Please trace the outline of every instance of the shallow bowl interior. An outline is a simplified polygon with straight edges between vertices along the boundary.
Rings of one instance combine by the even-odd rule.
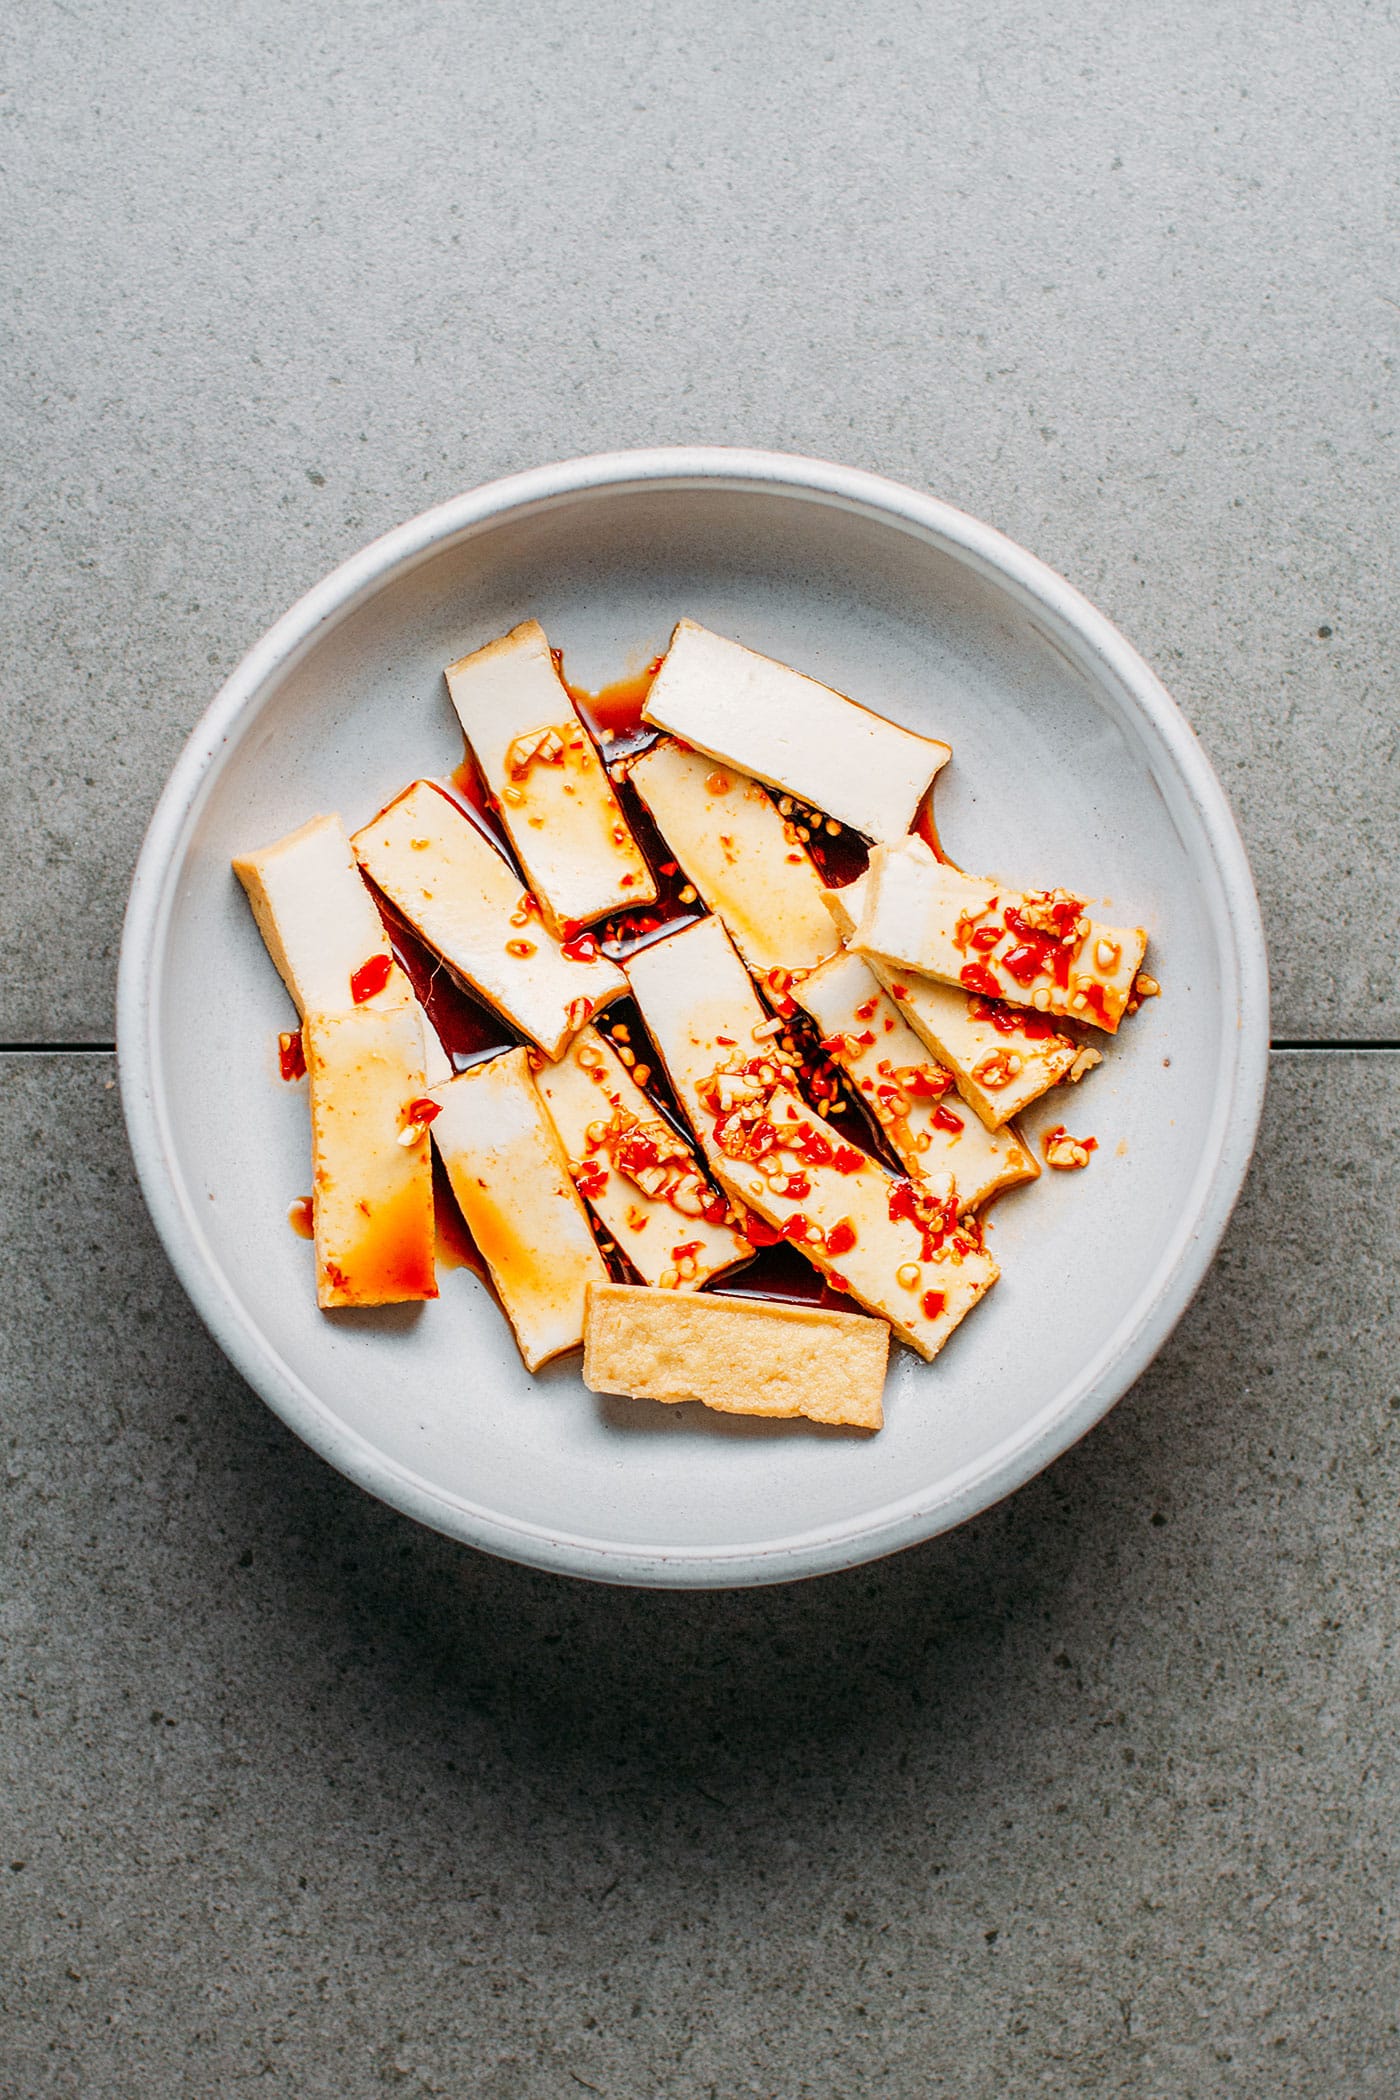
[[[386,1500],[463,1539],[538,1564],[609,1579],[697,1584],[773,1580],[851,1563],[942,1529],[1012,1489],[1091,1425],[1141,1369],[1188,1301],[1227,1218],[1252,1143],[1262,1081],[1265,1007],[1261,936],[1247,869],[1219,789],[1173,705],[1115,631],[1040,564],[947,507],[858,473],[763,454],[622,455],[515,478],[415,521],[331,577],[250,655],[193,739],[156,816],[133,894],[122,966],[119,1051],[135,1155],[157,1224],[194,1301],[243,1373],[316,1449]],[[595,686],[643,665],[686,613],[953,744],[935,807],[946,850],[965,867],[1077,887],[1148,928],[1165,997],[1144,1007],[1081,1090],[1026,1119],[1032,1133],[1063,1117],[1101,1147],[1087,1173],[1048,1176],[996,1205],[992,1238],[1003,1281],[932,1367],[895,1350],[884,1432],[873,1439],[589,1396],[571,1358],[534,1380],[523,1372],[498,1310],[471,1271],[447,1270],[437,1305],[325,1317],[315,1309],[311,1250],[288,1230],[287,1203],[310,1186],[305,1090],[278,1082],[272,1052],[292,1013],[229,868],[230,856],[330,808],[359,824],[415,774],[447,772],[462,752],[441,676],[443,664],[533,613],[578,681]]]

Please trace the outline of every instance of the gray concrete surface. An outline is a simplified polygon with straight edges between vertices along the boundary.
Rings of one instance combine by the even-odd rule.
[[[10,1300],[0,1331],[0,2092],[6,2100],[353,2100],[386,2092],[470,2100],[924,2100],[1392,2099],[1400,2090],[1396,1941],[1397,1361],[1394,1285],[1399,1052],[1278,1055],[1261,1153],[1220,1262],[1168,1350],[1099,1432],[1013,1501],[949,1539],[848,1577],[757,1594],[652,1597],[564,1583],[458,1551],[369,1502],[292,1441],[222,1361],[173,1283],[134,1188],[106,1056],[0,1054],[0,1208]],[[1396,193],[1390,132],[1400,32],[1392,6],[884,0],[861,7],[510,5],[37,0],[0,20],[0,372],[1,1044],[104,1041],[128,869],[165,772],[222,676],[295,595],[382,528],[482,478],[580,450],[676,440],[757,443],[827,454],[923,485],[996,522],[1085,587],[1156,663],[1199,731],[1241,813],[1271,932],[1277,1034],[1316,1041],[1400,1038],[1394,947],[1400,817],[1387,590],[1395,570]]]
[[[1396,1980],[1399,1393],[1393,1270],[1397,1054],[1277,1055],[1261,1153],[1217,1268],[1166,1352],[1104,1426],[1016,1499],[955,1535],[861,1572],[777,1591],[693,1596],[608,1591],[533,1574],[456,1549],[376,1506],[294,1443],[225,1365],[171,1279],[131,1182],[107,1057],[0,1058],[0,1208],[13,1220],[15,1316],[0,1343],[7,1448],[0,2091],[87,2100],[219,2100],[245,2091],[329,2100],[390,2093],[490,2100],[725,2100],[1122,2095],[1138,2100],[1335,2100],[1400,2092]]]
[[[1281,1036],[1400,1035],[1394,944],[1398,791],[1386,588],[1396,566],[1395,364],[1400,325],[1391,93],[1400,41],[1392,7],[1247,0],[1170,9],[1103,0],[1050,10],[1011,0],[889,0],[768,10],[741,1],[428,4],[38,0],[8,14],[0,94],[0,223],[8,310],[0,468],[8,564],[0,671],[8,727],[0,796],[6,923],[0,958],[0,1040],[105,1039],[124,882],[161,779],[223,674],[296,594],[375,533],[454,490],[541,459],[618,445],[689,440],[774,444],[886,470],[995,521],[1067,573],[1123,623],[1185,705],[1240,809],[1267,909]]]

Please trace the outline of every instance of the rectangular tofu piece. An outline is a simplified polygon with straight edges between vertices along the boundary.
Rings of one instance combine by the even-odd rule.
[[[949,745],[902,728],[821,683],[686,619],[677,625],[667,654],[651,686],[642,717],[698,749],[812,805],[874,840],[896,839],[907,832],[935,775],[952,755]]]
[[[689,1146],[636,1083],[607,1039],[591,1025],[579,1033],[558,1062],[537,1072],[536,1084],[559,1135],[577,1190],[647,1284],[667,1289],[695,1290],[711,1278],[753,1257],[752,1244],[727,1223],[729,1201],[708,1179]]]
[[[426,1096],[422,1040],[416,1009],[411,1005],[383,1008],[366,1003],[335,1014],[308,1014],[303,1026],[313,1137],[313,1218],[319,1306],[369,1306],[437,1297],[431,1155],[425,1132],[412,1111]]]
[[[1038,1163],[1012,1127],[989,1131],[957,1094],[953,1071],[931,1055],[862,958],[843,953],[793,984],[792,995],[821,1028],[823,1049],[847,1073],[905,1169],[916,1180],[945,1172],[952,1175],[960,1212],[976,1209],[997,1193],[1039,1175]]]
[[[914,836],[872,851],[861,916],[850,946],[887,964],[901,965],[978,994],[1094,1025],[1112,1033],[1117,1027],[1146,950],[1145,930],[1109,926],[1087,918],[1085,901],[1063,890],[1024,892],[989,879],[968,876],[938,860],[924,841]]]
[[[503,637],[448,666],[445,675],[452,702],[526,876],[553,930],[563,937],[612,912],[656,901],[656,883],[631,833],[610,780],[558,674],[544,631],[536,620],[528,620]]]
[[[864,959],[916,1034],[953,1073],[958,1091],[988,1131],[1001,1130],[1024,1108],[1069,1075],[1077,1057],[1097,1062],[1097,1053],[1082,1052],[1037,1011],[990,1003],[977,995],[867,955]],[[840,930],[849,936],[859,919],[866,877],[826,895],[827,904]]]
[[[529,1371],[582,1343],[588,1285],[608,1281],[608,1273],[568,1169],[556,1131],[537,1090],[527,1049],[518,1047],[460,1073],[432,1094],[439,1112],[430,1129],[451,1186],[476,1245],[487,1264]]]
[[[711,917],[637,952],[627,964],[634,996],[681,1104],[722,1187],[802,1252],[832,1283],[890,1322],[898,1335],[928,1359],[935,1355],[959,1321],[995,1281],[998,1271],[974,1224],[959,1223],[951,1177],[920,1183],[895,1178],[806,1106],[794,1091],[790,1061],[776,1048],[752,981],[719,922]]]
[[[420,779],[353,836],[353,847],[362,867],[428,945],[467,984],[550,1057],[557,1058],[567,1041],[593,1014],[626,987],[620,970],[602,955],[575,961],[541,921],[532,894],[522,889],[518,876],[464,812],[431,782]]]
[[[783,818],[762,786],[746,775],[666,739],[631,764],[629,777],[669,848],[708,909],[721,917],[750,969],[760,974],[779,967],[792,970],[811,968],[834,952],[838,937],[824,903],[825,887],[792,822]]]
[[[883,1424],[882,1395],[890,1332],[884,1322],[859,1315],[702,1295],[678,1303],[646,1288],[609,1283],[590,1287],[583,1373],[584,1385],[593,1392],[647,1398],[669,1403],[697,1400],[715,1411],[778,1418],[804,1417],[815,1422],[878,1430]]]
[[[341,817],[331,814],[317,816],[270,846],[234,858],[232,868],[244,888],[266,946],[300,1015],[343,1012],[360,1002],[382,1008],[412,1002],[412,988],[395,961],[377,906],[359,871]],[[360,978],[359,997],[352,981]]]
[[[358,868],[341,817],[331,814],[316,817],[274,844],[234,859],[231,866],[245,890],[265,944],[303,1021],[310,1014],[340,1012],[360,1003],[382,1008],[410,1004],[418,1011],[423,1032],[426,1078],[431,1085],[450,1075],[451,1066],[437,1036],[415,999],[408,978],[394,960],[381,916]]]

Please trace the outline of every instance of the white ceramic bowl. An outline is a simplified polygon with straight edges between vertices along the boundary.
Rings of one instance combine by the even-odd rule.
[[[546,1568],[619,1582],[701,1587],[776,1581],[855,1564],[955,1526],[1029,1479],[1094,1424],[1142,1371],[1187,1306],[1215,1251],[1248,1163],[1262,1097],[1267,1047],[1266,957],[1248,866],[1224,796],[1178,709],[1122,636],[1061,578],[991,529],[933,499],[862,472],[783,454],[703,449],[622,453],[553,465],[475,490],[393,531],[337,570],[283,617],[237,668],[188,743],[153,818],[129,900],[118,991],[120,1075],[135,1161],[156,1226],[191,1299],[236,1366],[291,1427],[342,1472],[409,1515],[478,1547]],[[311,1250],[288,1231],[287,1203],[309,1185],[305,1092],[274,1077],[272,1045],[291,1012],[229,867],[230,856],[328,808],[360,823],[413,775],[447,771],[462,755],[441,667],[529,614],[540,617],[574,679],[594,687],[646,662],[687,613],[954,745],[936,804],[946,849],[964,866],[1074,886],[1148,926],[1164,997],[1145,1006],[1068,1104],[1027,1120],[1033,1131],[1062,1116],[1101,1142],[1087,1173],[1046,1176],[995,1207],[993,1237],[1003,1280],[931,1367],[895,1350],[883,1433],[872,1439],[589,1395],[571,1358],[535,1380],[524,1374],[498,1310],[469,1270],[446,1271],[437,1305],[325,1317],[315,1307]]]

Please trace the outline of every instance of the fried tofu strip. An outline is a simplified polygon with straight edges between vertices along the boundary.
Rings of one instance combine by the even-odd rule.
[[[419,780],[353,836],[353,847],[362,867],[428,945],[466,983],[551,1058],[557,1058],[572,1034],[626,986],[620,971],[601,955],[574,961],[540,919],[532,894],[523,890],[513,869],[457,805],[429,781]]]
[[[989,1131],[1002,1130],[1017,1113],[1071,1073],[1077,1059],[1098,1062],[1098,1053],[1078,1052],[1075,1043],[1054,1029],[1047,1018],[1035,1011],[1007,1006],[868,955],[864,960],[916,1034],[953,1073],[958,1091]],[[859,920],[865,892],[865,876],[855,883],[825,892],[827,905],[842,933],[851,934]]]
[[[690,1147],[635,1082],[604,1035],[590,1025],[568,1047],[559,1061],[540,1070],[535,1081],[561,1140],[577,1190],[647,1284],[668,1289],[693,1290],[754,1254],[749,1241],[726,1222],[730,1204],[706,1177]]]
[[[930,1059],[926,1046],[902,1018],[903,1009],[892,1000],[860,956],[837,955],[793,984],[792,997],[811,1015],[822,1031],[822,1048],[847,1073],[911,1178],[926,1179],[943,1172],[952,1175],[960,1213],[978,1208],[997,1193],[1038,1176],[1040,1167],[1013,1127],[991,1131],[960,1101],[951,1068]]]
[[[425,1096],[422,1037],[413,1005],[384,1008],[363,1004],[338,1014],[308,1014],[302,1032],[309,1078],[313,1144],[313,1214],[318,1302],[321,1307],[368,1306],[437,1297],[430,1146],[412,1110]]]
[[[489,1269],[527,1368],[532,1372],[582,1341],[588,1284],[606,1282],[608,1274],[569,1172],[558,1136],[536,1088],[528,1052],[522,1046],[466,1070],[432,1093],[439,1112],[431,1125],[432,1136],[469,1229]]]
[[[447,666],[445,676],[452,702],[523,869],[552,929],[563,938],[611,912],[656,900],[656,883],[631,833],[610,780],[558,674],[544,631],[536,620],[528,620],[503,637]]]
[[[832,1283],[884,1318],[922,1355],[932,1359],[957,1324],[997,1278],[998,1270],[975,1228],[958,1224],[953,1186],[897,1180],[805,1105],[794,1089],[790,1060],[779,1048],[746,970],[719,922],[711,917],[637,952],[627,964],[633,993],[679,1100],[721,1184],[775,1233],[798,1247]]]
[[[873,850],[860,919],[851,938],[850,947],[887,965],[909,968],[976,994],[1116,1031],[1146,949],[1144,929],[1112,927],[1087,918],[1085,901],[1063,890],[1026,892],[967,875],[939,860],[920,838],[911,837]]]
[[[643,717],[698,749],[808,803],[874,840],[896,839],[906,833],[933,778],[952,754],[948,745],[904,729],[810,677],[685,619],[673,631],[670,648],[651,686]]]
[[[381,916],[357,866],[341,817],[330,814],[315,817],[274,844],[234,858],[232,866],[246,893],[263,940],[303,1021],[312,1014],[341,1012],[359,1003],[381,1008],[410,1005],[420,1013],[428,1083],[447,1078],[452,1070],[434,1030],[417,1006],[409,980],[394,959]]]
[[[719,1412],[779,1418],[804,1417],[815,1422],[878,1430],[883,1424],[882,1395],[890,1332],[884,1322],[853,1314],[702,1295],[676,1302],[648,1289],[610,1283],[589,1287],[583,1378],[590,1391],[650,1398],[669,1403],[697,1400]]]

